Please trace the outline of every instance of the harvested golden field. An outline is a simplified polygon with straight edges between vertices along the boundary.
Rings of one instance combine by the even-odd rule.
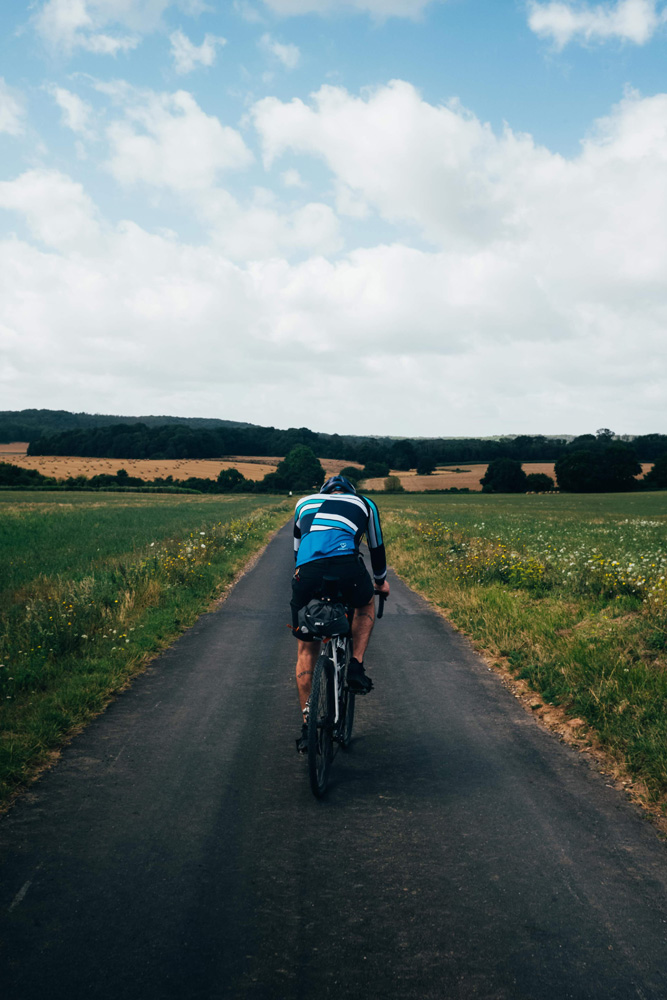
[[[259,480],[277,468],[275,464],[257,464],[253,461],[221,459],[180,459],[168,460],[72,457],[64,456],[7,456],[7,460],[18,466],[36,470],[43,475],[62,479],[71,476],[83,475],[89,478],[98,474],[114,474],[123,467],[129,474],[147,480],[172,476],[174,480],[182,480],[192,477],[211,478],[216,479],[221,470],[235,467],[248,479]]]
[[[223,459],[177,459],[169,460],[102,458],[90,458],[71,456],[26,456],[27,443],[15,443],[0,446],[0,459],[22,467],[35,470],[46,476],[65,479],[71,476],[84,475],[89,478],[98,474],[114,474],[123,467],[129,474],[147,480],[172,476],[174,480],[183,480],[193,477],[216,479],[221,470],[236,467],[248,480],[261,480],[266,474],[275,470],[282,457],[264,457],[234,456]],[[360,465],[342,460],[320,459],[327,476],[333,475],[347,465]]]

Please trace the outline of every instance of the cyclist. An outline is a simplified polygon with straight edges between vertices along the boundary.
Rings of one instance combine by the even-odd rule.
[[[304,754],[307,749],[307,704],[312,684],[313,674],[321,643],[311,635],[298,631],[298,613],[312,598],[321,596],[324,575],[339,577],[343,599],[355,609],[351,626],[354,656],[350,660],[347,676],[350,690],[364,695],[372,689],[372,680],[365,672],[363,661],[375,620],[374,592],[389,595],[390,589],[386,577],[387,567],[378,510],[373,501],[357,494],[354,485],[343,476],[337,475],[326,480],[318,493],[301,498],[296,505],[294,521],[294,542],[296,569],[292,584],[292,627],[298,642],[296,677],[300,704],[304,719],[301,733],[297,740],[297,751]],[[365,534],[369,546],[375,589],[359,552],[359,544]]]

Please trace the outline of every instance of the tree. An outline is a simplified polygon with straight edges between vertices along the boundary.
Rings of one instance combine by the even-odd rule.
[[[401,440],[395,442],[390,451],[390,459],[391,467],[400,471],[408,471],[416,466],[417,460],[417,456],[414,446],[410,440]]]
[[[417,463],[416,471],[418,475],[431,475],[434,471],[436,467],[435,462],[431,459],[427,457],[420,457]]]
[[[555,471],[558,484],[561,489],[571,492],[625,492],[636,488],[637,482],[634,477],[641,472],[641,466],[632,447],[626,443],[615,441],[609,446],[597,449],[568,451],[555,462]]]
[[[296,445],[279,464],[275,472],[265,477],[265,482],[270,475],[272,485],[279,488],[297,491],[317,489],[324,479],[324,469],[311,448],[305,445]]]
[[[388,476],[390,471],[390,468],[388,463],[376,460],[368,461],[362,472],[361,477],[363,480],[377,478],[382,478]]]
[[[554,482],[553,478],[544,473],[529,473],[526,477],[526,490],[534,492],[539,492],[550,491],[554,489]]]
[[[615,441],[602,452],[599,459],[600,472],[604,491],[621,492],[635,489],[637,485],[635,477],[643,472],[633,447],[621,441]]]
[[[221,469],[217,480],[217,484],[220,492],[231,492],[241,487],[247,482],[242,473],[236,468]]]
[[[398,476],[388,476],[384,481],[384,488],[385,492],[394,493],[404,492],[405,489]]]
[[[526,491],[526,484],[527,476],[518,460],[510,458],[500,458],[490,461],[485,474],[480,480],[484,492],[509,493],[522,493]]]

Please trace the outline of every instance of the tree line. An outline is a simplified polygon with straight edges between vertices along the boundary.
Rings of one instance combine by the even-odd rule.
[[[253,426],[245,422],[233,421],[215,418],[192,418],[161,416],[128,417],[113,415],[91,414],[83,412],[75,413],[70,411],[32,408],[32,409],[0,411],[0,443],[9,443],[19,441],[31,441],[60,433],[64,431],[109,426],[115,424],[131,424],[142,423],[148,426],[181,425],[196,429],[209,429],[233,426]]]
[[[228,456],[284,456],[297,446],[309,446],[319,457],[359,463],[363,466],[374,464],[400,471],[416,468],[420,474],[427,474],[438,466],[459,463],[487,463],[500,458],[512,458],[522,462],[556,461],[565,454],[597,447],[598,435],[586,434],[570,440],[526,435],[496,439],[464,438],[402,438],[325,434],[304,427],[284,429],[256,426],[194,427],[184,423],[153,425],[142,422],[125,422],[92,427],[80,427],[30,439],[28,455],[65,455],[70,456],[151,459],[155,460],[221,458]],[[637,437],[628,443],[640,461],[651,462],[667,450],[667,435],[651,434]]]

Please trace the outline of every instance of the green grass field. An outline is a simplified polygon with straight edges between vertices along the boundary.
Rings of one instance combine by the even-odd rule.
[[[0,505],[0,803],[7,800],[72,732],[103,708],[109,698],[161,648],[192,622],[225,588],[248,559],[290,515],[291,508],[282,497],[119,494],[36,494],[1,492]]]
[[[442,607],[453,622],[536,692],[535,708],[556,704],[596,732],[601,745],[644,786],[647,799],[665,803],[667,794],[667,493],[644,494],[511,496],[487,495],[383,498],[381,502],[390,561],[407,582]]]

